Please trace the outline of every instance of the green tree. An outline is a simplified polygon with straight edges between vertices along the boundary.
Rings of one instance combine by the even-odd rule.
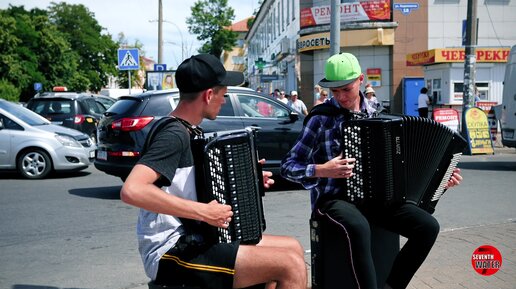
[[[64,37],[49,20],[45,11],[37,9],[27,11],[22,7],[10,7],[9,9],[0,11],[0,78],[16,87],[19,92],[18,98],[23,101],[27,100],[34,95],[33,84],[40,81],[46,90],[55,85],[62,85],[61,80],[76,77],[75,72],[77,70],[78,56],[72,52],[68,43]]]
[[[104,30],[96,21],[93,14],[83,5],[71,5],[64,3],[52,3],[48,10],[34,9],[28,11],[22,6],[17,7],[10,5],[8,9],[0,11],[0,81],[0,89],[6,87],[7,91],[13,92],[9,85],[14,86],[19,92],[19,99],[25,101],[32,97],[35,93],[33,86],[36,82],[43,83],[43,90],[49,90],[54,86],[66,86],[72,91],[99,91],[108,81],[108,77],[118,73],[116,69],[117,57],[116,51],[119,46]]]
[[[18,102],[19,100],[20,91],[21,90],[16,87],[10,82],[4,79],[0,79],[0,99],[4,99],[9,101]]]
[[[234,9],[228,6],[228,0],[197,0],[191,8],[192,14],[186,21],[188,25],[189,32],[197,35],[197,39],[205,42],[199,50],[202,53],[209,53],[219,57],[223,50],[231,50],[235,45],[237,38],[237,33],[228,29],[234,18]]]
[[[76,86],[86,79],[89,91],[99,91],[108,81],[109,75],[116,75],[117,52],[118,44],[112,40],[111,34],[103,33],[104,28],[99,25],[93,14],[83,4],[75,5],[67,4],[63,2],[59,3],[52,2],[48,10],[50,20],[65,37],[69,44],[73,52],[78,54],[80,61],[78,68],[79,74],[72,78],[71,81]]]

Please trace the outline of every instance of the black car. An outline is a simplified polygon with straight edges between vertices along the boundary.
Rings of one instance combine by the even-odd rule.
[[[49,120],[53,123],[78,130],[90,136],[93,142],[96,142],[97,123],[109,107],[117,101],[114,98],[102,95],[88,93],[66,92],[46,92],[37,95],[26,103],[27,108],[41,115]]]
[[[108,174],[117,176],[125,179],[139,158],[141,149],[149,130],[157,119],[170,114],[177,104],[179,99],[179,93],[177,89],[146,92],[136,96],[123,96],[109,109],[105,113],[98,126],[98,145],[96,158],[94,164],[96,168]],[[235,87],[228,87],[228,92],[225,97],[227,101],[222,107],[216,120],[204,120],[200,125],[206,133],[220,131],[241,129],[252,126],[260,128],[257,134],[257,145],[259,157],[268,160],[263,168],[278,174],[281,161],[294,144],[301,131],[304,117],[300,116],[291,109],[281,102],[247,88]]]

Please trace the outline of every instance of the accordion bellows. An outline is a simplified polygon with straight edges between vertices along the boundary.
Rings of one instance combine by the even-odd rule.
[[[438,122],[426,118],[407,116],[384,115],[380,117],[355,120],[344,122],[341,127],[343,156],[347,158],[356,158],[354,176],[343,181],[343,195],[346,200],[355,203],[360,203],[371,201],[388,204],[404,202],[413,203],[431,213],[435,210],[435,205],[445,191],[445,187],[459,161],[467,142],[456,132]]]

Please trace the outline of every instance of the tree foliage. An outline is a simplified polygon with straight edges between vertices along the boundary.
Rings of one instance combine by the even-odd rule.
[[[22,6],[17,7],[10,5],[6,10],[0,10],[0,91],[20,92],[18,96],[21,101],[25,101],[32,97],[35,93],[33,85],[37,82],[42,83],[44,90],[49,90],[54,86],[66,86],[72,91],[99,91],[108,81],[109,75],[116,75],[117,51],[118,45],[104,30],[95,19],[93,14],[84,5],[74,5],[53,2],[47,10],[35,9],[28,11]],[[5,98],[5,93],[1,93],[0,97]]]
[[[219,57],[222,53],[223,50],[231,50],[234,46],[237,39],[237,33],[227,28],[231,25],[234,18],[234,9],[228,6],[228,0],[197,0],[191,8],[192,14],[186,21],[188,25],[189,32],[197,35],[197,39],[205,42],[199,50],[202,53],[209,53]]]
[[[108,80],[109,75],[114,75],[116,72],[117,54],[118,44],[113,41],[110,34],[102,34],[103,29],[98,23],[91,12],[82,4],[76,5],[70,5],[63,2],[57,4],[53,2],[49,8],[49,17],[51,21],[65,36],[73,51],[79,55],[81,62],[77,71],[89,81],[88,88],[94,91],[99,91]]]

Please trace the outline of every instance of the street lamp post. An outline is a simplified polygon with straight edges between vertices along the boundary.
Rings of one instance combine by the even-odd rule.
[[[171,24],[178,30],[181,40],[181,46],[180,44],[181,50],[181,63],[184,59],[184,55],[185,51],[184,42],[183,36],[181,30],[177,24],[173,22],[165,20],[162,21]]]
[[[161,65],[163,63],[162,54],[162,50],[164,42],[163,40],[162,33],[163,35],[162,28],[162,23],[165,22],[171,24],[176,28],[179,33],[181,40],[181,45],[177,45],[180,46],[181,48],[181,63],[184,59],[185,50],[184,39],[181,30],[177,24],[173,22],[165,20],[163,20],[162,15],[162,11],[160,8],[160,12],[159,19],[157,20],[149,20],[149,22],[158,22],[158,43],[159,41],[158,50],[158,61]],[[171,42],[167,41],[167,43],[176,44],[175,42]],[[160,6],[161,4],[161,0],[160,1]]]
[[[161,64],[163,63],[163,52],[162,54],[163,46],[163,34],[162,29],[163,17],[162,0],[159,0],[159,4],[158,21],[158,43],[159,41],[158,48],[158,63]]]

